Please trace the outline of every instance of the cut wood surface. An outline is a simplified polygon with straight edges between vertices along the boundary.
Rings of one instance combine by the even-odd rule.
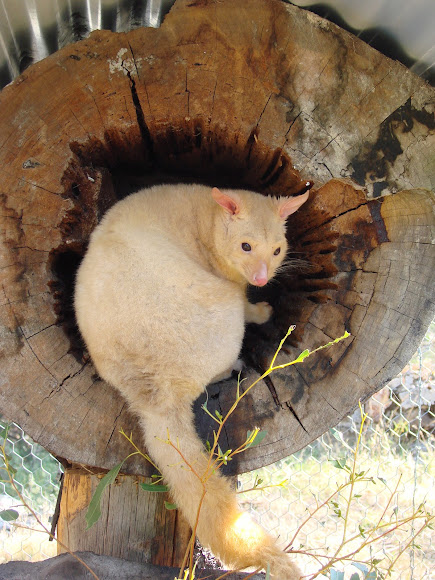
[[[435,226],[433,193],[435,182],[434,90],[400,64],[390,60],[331,23],[278,0],[248,0],[235,6],[232,1],[178,0],[159,29],[139,29],[123,34],[99,31],[35,64],[0,94],[0,341],[0,408],[3,415],[16,422],[39,443],[67,461],[110,469],[132,451],[119,431],[122,427],[140,445],[141,435],[121,396],[98,377],[78,337],[72,310],[73,279],[90,234],[105,210],[120,198],[143,185],[168,181],[198,181],[212,185],[251,188],[263,193],[279,195],[298,193],[309,179],[316,183],[309,203],[288,220],[292,257],[302,263],[252,299],[269,299],[276,311],[272,320],[262,327],[248,328],[245,346],[247,384],[268,366],[268,361],[290,325],[297,324],[278,360],[289,360],[305,348],[312,349],[349,330],[351,338],[257,384],[228,423],[221,447],[235,448],[255,425],[267,431],[266,438],[230,464],[230,472],[245,471],[287,456],[322,434],[403,368],[417,347],[434,314]],[[236,382],[228,381],[208,388],[208,408],[225,413],[235,398]],[[214,426],[197,404],[198,428],[206,439]],[[150,474],[149,467],[135,457],[125,464],[126,473]]]

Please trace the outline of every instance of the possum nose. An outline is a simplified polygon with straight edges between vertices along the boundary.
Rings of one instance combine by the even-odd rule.
[[[262,262],[254,273],[252,279],[253,280],[253,284],[260,287],[266,285],[268,281],[267,267],[266,263]]]

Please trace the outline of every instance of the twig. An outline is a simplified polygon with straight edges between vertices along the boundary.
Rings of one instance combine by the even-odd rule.
[[[60,482],[59,491],[57,497],[55,509],[52,519],[52,523],[50,531],[52,535],[49,539],[49,541],[53,541],[53,538],[55,534],[57,525],[59,519],[60,513],[60,508],[63,489],[64,479],[64,473],[62,473],[60,478]]]

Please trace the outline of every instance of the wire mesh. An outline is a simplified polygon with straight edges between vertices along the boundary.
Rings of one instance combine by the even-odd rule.
[[[374,479],[359,485],[349,516],[348,527],[355,530],[357,536],[388,508],[402,518],[415,512],[424,501],[428,510],[435,512],[435,334],[434,320],[417,352],[403,372],[363,405],[368,417],[363,426],[357,462],[359,471],[365,471]],[[239,491],[260,488],[240,494],[241,505],[253,514],[254,518],[275,535],[283,546],[289,543],[298,529],[312,511],[337,489],[343,470],[336,467],[351,462],[361,426],[361,414],[358,410],[324,435],[293,456],[256,471],[239,476]],[[6,449],[18,488],[41,521],[48,527],[55,508],[62,468],[58,461],[21,431],[17,425],[12,425],[7,432]],[[11,522],[0,521],[0,562],[15,560],[37,561],[56,555],[56,546],[41,530],[33,515],[21,504],[12,485],[3,480],[0,484],[0,510],[13,509],[19,511],[18,527]],[[435,580],[435,539],[430,528],[418,535],[418,525],[410,521],[405,533],[398,532],[380,541],[369,556],[393,562],[399,546],[406,548],[390,577],[399,580]],[[331,555],[341,542],[343,533],[343,519],[332,509],[318,511],[301,529],[292,545],[295,550],[324,550]],[[313,559],[304,570],[307,574],[313,572]],[[389,499],[397,484],[397,492],[387,506]],[[1,479],[6,480],[5,471],[0,470]],[[408,546],[409,537],[417,536],[413,542]],[[0,428],[4,429],[7,423],[0,421]],[[355,570],[346,571],[348,579]]]
[[[365,530],[385,513],[389,519],[410,517],[423,504],[433,514],[435,504],[435,326],[434,320],[415,356],[399,375],[364,404],[364,411],[368,416],[362,428],[361,440],[357,457],[357,472],[365,471],[374,481],[365,481],[358,485],[349,515],[348,538],[354,533],[360,541]],[[287,545],[303,522],[340,484],[347,473],[340,466],[351,465],[361,426],[361,413],[358,409],[353,415],[347,417],[336,427],[291,457],[259,470],[239,477],[240,490],[261,487],[266,489],[244,493],[242,504],[264,527],[278,535],[283,546]],[[366,557],[380,559],[386,567],[393,562],[400,549],[406,548],[402,556],[394,564],[391,578],[405,580],[435,580],[435,537],[432,529],[428,528],[418,534],[419,526],[417,521],[408,524],[403,532],[397,531],[378,543]],[[292,546],[296,550],[333,554],[343,540],[344,515],[336,513],[347,503],[339,495],[336,499],[338,507],[319,510],[299,532]],[[342,565],[338,570],[346,572],[346,579],[358,571],[354,567]],[[313,559],[304,567],[307,574],[313,572]],[[392,494],[397,484],[397,493]],[[278,485],[285,480],[285,486]]]
[[[49,453],[25,434],[17,424],[8,425],[5,421],[0,420],[0,445],[4,444],[13,477],[14,485],[9,481],[9,477],[4,465],[0,465],[0,512],[11,509],[19,513],[19,517],[15,522],[0,520],[0,563],[15,560],[37,561],[56,555],[57,551],[56,542],[49,542],[49,536],[41,530],[35,515],[49,530],[57,498],[62,470],[60,463]],[[20,493],[25,502],[33,509],[34,515],[25,507],[17,494]]]

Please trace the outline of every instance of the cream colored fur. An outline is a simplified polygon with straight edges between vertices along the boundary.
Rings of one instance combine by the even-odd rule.
[[[249,304],[245,295],[247,283],[263,285],[272,277],[286,255],[285,219],[307,199],[308,195],[278,200],[245,191],[221,191],[197,185],[155,186],[131,195],[113,207],[92,234],[90,244],[77,276],[75,307],[79,327],[97,369],[101,376],[121,392],[140,419],[144,430],[147,449],[162,471],[175,501],[193,528],[203,487],[198,479],[180,458],[179,454],[165,442],[169,436],[195,471],[202,476],[207,464],[204,448],[195,431],[191,407],[208,383],[228,374],[237,362],[246,322],[264,323],[270,316],[271,308],[267,303]],[[225,478],[215,472],[207,482],[207,492],[200,511],[197,533],[199,540],[231,568],[264,567],[269,563],[274,577],[281,580],[296,580],[300,575],[299,569],[265,532],[237,507],[236,497]]]

